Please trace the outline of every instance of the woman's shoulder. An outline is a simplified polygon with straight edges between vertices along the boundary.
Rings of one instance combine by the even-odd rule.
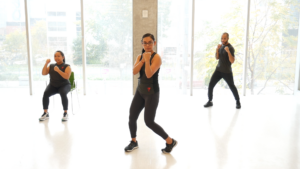
[[[161,58],[159,54],[158,53],[154,53],[156,54],[152,57],[155,58]]]
[[[151,57],[150,61],[151,59],[151,63],[156,62],[162,63],[161,62],[161,58],[159,54],[155,53],[156,54],[152,56],[154,57]]]
[[[66,67],[70,66],[70,64],[68,64],[64,63],[65,68]]]

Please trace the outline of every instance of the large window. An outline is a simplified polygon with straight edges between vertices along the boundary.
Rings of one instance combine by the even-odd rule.
[[[66,24],[66,22],[48,22],[48,31],[67,31]]]
[[[235,61],[232,65],[232,68],[235,84],[241,96],[242,82],[242,72],[244,52],[244,44],[246,17],[246,0],[235,1],[237,0],[224,1],[220,0],[206,1],[200,0],[195,2],[195,25],[194,30],[195,34],[194,59],[194,78],[193,91],[194,95],[200,95],[205,96],[207,95],[208,85],[218,63],[215,57],[216,48],[218,44],[221,44],[221,37],[224,32],[229,32],[229,42],[235,49]],[[232,95],[232,94],[226,82],[222,78],[214,89],[214,94],[221,95]]]
[[[295,82],[294,83],[296,61],[299,23],[299,14],[300,0],[282,0],[278,1],[266,0],[252,0],[251,3],[250,28],[249,39],[249,49],[247,69],[247,87],[248,89],[247,94],[263,95],[268,94],[293,94]]]
[[[250,22],[248,45],[246,87],[247,94],[255,95],[270,94],[293,94],[294,85],[295,67],[297,50],[300,0],[282,0],[278,1],[266,0],[251,0]],[[230,35],[229,43],[231,43],[235,49],[235,61],[232,65],[234,80],[236,86],[241,96],[242,93],[243,75],[243,68],[245,53],[245,30],[247,22],[246,16],[247,6],[247,0],[235,0],[225,1],[215,0],[211,1],[195,0],[194,41],[194,46],[193,93],[200,96],[206,95],[209,82],[218,62],[215,58],[216,47],[220,42],[221,36],[223,32],[228,32]],[[191,72],[190,71],[190,54],[191,48],[190,44],[191,26],[190,18],[192,18],[191,8],[192,6],[191,1],[178,1],[158,0],[158,53],[162,55],[163,63],[160,79],[161,88],[165,91],[170,91],[173,93],[189,93]],[[223,79],[215,86],[214,93],[217,94],[232,95],[228,86]]]
[[[190,69],[191,47],[190,43],[191,41],[191,14],[192,5],[191,0],[184,1],[180,0],[158,0],[158,26],[157,51],[160,55],[162,59],[162,66],[160,70],[160,74],[159,78],[160,82],[160,87],[163,91],[162,94],[189,94]]]
[[[75,79],[77,82],[77,86],[80,90],[82,87],[82,64],[81,43],[77,44],[77,39],[81,39],[81,30],[78,34],[77,26],[78,28],[80,25],[80,20],[78,20],[78,12],[80,15],[80,0],[34,0],[30,0],[28,4],[29,15],[30,21],[31,38],[32,56],[33,63],[32,67],[33,71],[33,88],[35,93],[42,94],[45,88],[46,82],[49,83],[49,76],[41,76],[42,69],[47,59],[51,59],[51,63],[55,63],[54,59],[54,55],[55,51],[59,50],[63,52],[65,56],[66,63],[71,65],[71,68],[75,75]]]
[[[87,91],[91,94],[121,94],[132,95],[132,0],[113,0],[109,1],[105,0],[84,0],[85,14],[86,57],[87,67]]]
[[[84,0],[85,29],[86,61],[87,62],[86,73],[88,82],[86,87],[90,94],[96,93],[97,94],[111,93],[120,94],[132,94],[132,0],[115,0],[111,1],[99,0]],[[81,13],[80,0],[28,0],[28,10],[31,44],[31,48],[33,84],[33,91],[36,93],[42,93],[45,88],[46,83],[49,83],[49,76],[42,76],[41,72],[46,60],[50,57],[51,63],[55,63],[54,58],[55,51],[60,50],[64,52],[66,59],[66,63],[71,65],[72,70],[75,74],[75,79],[77,82],[77,87],[81,92],[82,86],[82,53],[81,20]],[[24,1],[17,0],[2,2],[0,6],[0,66],[0,87],[7,88],[26,87],[27,91],[29,84],[26,41]]]
[[[158,20],[157,51],[161,56],[163,64],[160,71],[160,86],[164,94],[189,94],[191,83],[194,95],[202,96],[206,95],[209,82],[218,62],[215,58],[215,51],[223,32],[227,32],[231,35],[229,41],[235,49],[235,61],[232,65],[235,84],[242,96],[243,72],[243,66],[246,62],[246,92],[250,95],[290,95],[294,93],[296,60],[298,39],[300,0],[251,0],[250,20],[246,21],[247,0],[231,0],[227,1],[215,0],[210,1],[200,0],[195,0],[194,26],[192,29],[192,0],[158,0]],[[49,76],[42,76],[41,72],[45,62],[49,57],[54,63],[54,52],[60,50],[65,53],[66,63],[71,65],[79,91],[82,91],[83,82],[82,53],[82,36],[81,17],[84,16],[85,33],[85,59],[87,64],[85,70],[87,80],[86,84],[87,94],[132,94],[132,11],[132,0],[84,0],[84,14],[81,13],[81,0],[28,0],[28,22],[30,29],[30,38],[33,84],[33,92],[42,93],[49,80]],[[0,91],[7,92],[18,89],[27,93],[29,88],[28,60],[24,1],[20,0],[0,1]],[[232,95],[225,81],[221,80],[215,87],[214,93],[218,95]],[[248,22],[249,24],[248,53],[245,61],[245,29]],[[191,31],[194,30],[194,50],[191,54]],[[191,70],[191,55],[193,58],[193,70]]]
[[[0,4],[0,90],[1,96],[7,92],[16,91],[20,92],[29,93],[28,89],[29,83],[27,58],[26,33],[25,22],[24,1],[18,0],[14,0],[10,1],[1,1]]]

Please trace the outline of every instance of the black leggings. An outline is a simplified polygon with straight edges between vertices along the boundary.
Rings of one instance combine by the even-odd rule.
[[[144,119],[147,126],[164,139],[167,139],[168,137],[167,133],[163,130],[163,128],[154,122],[156,111],[159,101],[159,92],[154,94],[140,94],[138,90],[137,90],[131,104],[130,111],[129,121],[129,125],[131,136],[131,138],[136,138],[137,126],[137,120],[141,111],[145,107],[144,115]]]
[[[59,87],[58,88],[53,86],[50,83],[45,90],[44,92],[43,101],[43,109],[48,109],[49,103],[49,97],[58,93],[62,96],[61,97],[64,111],[65,110],[68,110],[68,100],[67,95],[71,88],[71,85],[69,84]]]
[[[209,101],[212,101],[213,97],[213,89],[220,79],[221,81],[222,77],[226,82],[228,85],[234,96],[236,101],[239,101],[240,98],[239,97],[238,91],[235,85],[234,86],[233,74],[231,73],[224,73],[217,71],[215,71],[212,76],[209,84],[208,93]]]

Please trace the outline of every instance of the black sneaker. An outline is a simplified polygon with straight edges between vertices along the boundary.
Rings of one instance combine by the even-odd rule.
[[[125,148],[125,152],[130,152],[138,148],[138,142],[131,141],[129,145],[126,147]]]
[[[241,108],[241,105],[239,101],[237,101],[236,104],[236,108],[239,109]]]
[[[43,115],[38,119],[41,121],[43,121],[49,119],[49,113],[47,112],[46,114],[44,111]]]
[[[167,144],[166,142],[166,148],[161,150],[163,151],[161,152],[166,153],[171,153],[172,149],[176,146],[177,146],[177,142],[178,143],[175,139],[171,139],[173,140],[172,144]]]
[[[213,103],[210,101],[209,101],[203,106],[205,107],[209,107],[213,106]]]

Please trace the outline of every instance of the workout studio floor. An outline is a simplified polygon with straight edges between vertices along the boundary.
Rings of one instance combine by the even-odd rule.
[[[171,154],[162,154],[161,149],[165,147],[165,142],[145,126],[142,112],[138,122],[138,134],[139,149],[129,153],[124,153],[124,147],[128,145],[130,140],[128,125],[129,108],[132,97],[91,95],[80,97],[80,108],[75,96],[74,103],[74,115],[72,114],[70,102],[69,121],[65,122],[60,121],[63,115],[59,94],[50,100],[50,119],[40,123],[38,119],[42,113],[42,103],[40,95],[26,96],[26,94],[18,95],[16,90],[8,97],[0,96],[1,107],[0,120],[0,169],[92,169],[96,168],[103,169],[296,169],[300,168],[300,105],[295,96],[253,96],[241,97],[242,109],[235,110],[235,102],[231,93],[225,96],[215,96],[214,107],[206,109],[202,105],[207,101],[206,96],[188,96],[172,97],[162,95],[156,117],[156,122],[161,125],[170,136],[178,140],[178,145]]]

